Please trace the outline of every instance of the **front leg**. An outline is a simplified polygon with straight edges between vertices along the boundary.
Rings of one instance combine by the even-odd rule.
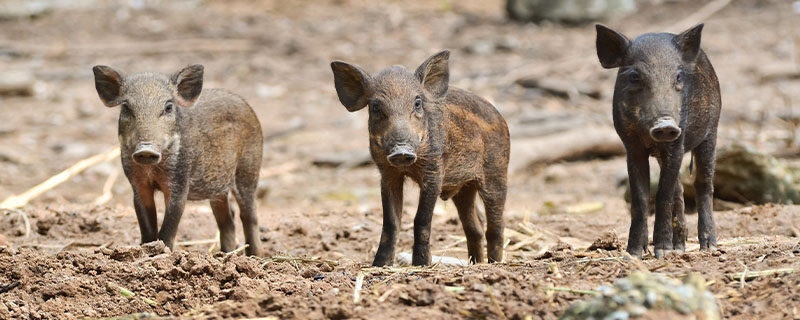
[[[138,187],[134,185],[133,187],[134,195],[133,193],[134,206],[141,234],[141,243],[143,244],[157,240],[157,236],[158,232],[156,207],[154,199],[154,189],[151,187]]]
[[[174,241],[188,195],[188,181],[177,176],[177,181],[171,181],[169,191],[165,193],[165,204],[166,208],[164,218],[160,229],[158,238],[164,242],[167,247],[173,249],[174,245]]]
[[[647,219],[649,212],[650,181],[648,155],[642,148],[628,147],[627,158],[627,163],[631,195],[631,222],[628,243],[626,251],[632,256],[641,258],[648,245],[648,235]]]
[[[654,248],[655,246],[654,254],[656,258],[660,258],[673,249],[673,202],[678,181],[679,173],[683,154],[682,141],[679,140],[668,148],[666,148],[659,153],[659,163],[661,167],[658,190],[656,196],[656,214],[653,234]]]
[[[437,199],[441,192],[442,176],[438,164],[434,165],[428,165],[425,171],[420,188],[420,193],[419,204],[414,222],[414,241],[412,255],[412,265],[418,266],[421,265],[428,265],[431,263],[430,246],[430,235],[432,215]]]
[[[380,266],[391,265],[394,259],[398,233],[401,225],[403,194],[403,177],[385,173],[382,174],[381,191],[383,218],[382,232],[378,249],[375,258],[373,262],[373,266]]]

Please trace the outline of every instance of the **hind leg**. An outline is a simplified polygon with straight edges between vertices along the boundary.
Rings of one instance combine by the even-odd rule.
[[[682,254],[685,250],[685,244],[687,236],[687,229],[685,219],[685,207],[683,195],[683,187],[680,180],[676,184],[675,190],[672,210],[673,208],[672,222],[673,234],[672,238],[673,250]]]
[[[235,227],[233,219],[233,214],[229,205],[228,195],[226,194],[210,200],[210,204],[220,232],[220,247],[223,252],[229,252],[235,249],[236,245]]]
[[[715,150],[716,138],[714,135],[696,147],[693,151],[697,162],[697,174],[694,184],[696,191],[696,205],[698,213],[698,234],[701,250],[715,250],[717,245],[716,238],[716,232],[712,209],[713,185],[713,179],[715,167]]]
[[[480,195],[485,205],[487,227],[486,234],[488,257],[488,263],[501,262],[503,257],[504,224],[503,215],[507,189],[506,181],[505,177],[499,178],[488,179],[485,184],[480,190]]]
[[[469,259],[470,263],[480,263],[484,261],[483,252],[482,241],[484,234],[481,221],[478,218],[475,205],[475,201],[477,192],[477,188],[472,185],[467,185],[462,188],[453,198],[456,207],[464,230],[467,241]]]
[[[261,161],[261,145],[259,140],[250,148],[246,148],[244,154],[240,157],[235,174],[235,190],[234,195],[238,204],[246,243],[248,246],[246,250],[247,255],[256,256],[261,255],[260,245],[259,228],[256,209],[255,195],[259,178]]]

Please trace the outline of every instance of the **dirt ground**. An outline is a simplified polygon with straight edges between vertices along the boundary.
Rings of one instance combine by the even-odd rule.
[[[615,156],[564,161],[511,172],[505,216],[508,242],[504,263],[463,267],[437,265],[429,268],[369,268],[381,231],[379,176],[375,167],[334,168],[311,165],[318,155],[367,149],[366,113],[349,113],[337,102],[329,64],[334,58],[359,64],[372,73],[395,63],[412,68],[443,47],[451,50],[451,84],[478,93],[493,102],[509,122],[513,145],[523,117],[536,112],[560,112],[582,117],[609,127],[614,71],[601,69],[594,52],[594,27],[508,22],[501,1],[389,1],[329,0],[315,1],[204,1],[200,7],[187,8],[193,1],[104,2],[95,7],[58,10],[29,19],[0,20],[0,70],[34,72],[36,79],[33,96],[0,96],[0,199],[20,193],[80,160],[115,147],[117,110],[103,107],[93,87],[91,66],[105,63],[127,72],[152,71],[172,72],[189,63],[205,64],[205,87],[226,87],[244,96],[257,112],[264,129],[263,191],[258,210],[264,256],[255,258],[219,253],[214,240],[217,228],[207,202],[187,204],[174,252],[153,243],[141,248],[129,183],[122,176],[111,184],[112,201],[94,206],[108,177],[120,172],[119,160],[97,165],[39,197],[19,211],[0,211],[0,285],[20,284],[0,295],[0,319],[96,318],[145,313],[160,316],[205,319],[266,317],[316,319],[428,318],[555,319],[570,304],[587,296],[547,288],[594,289],[641,269],[677,277],[699,271],[718,300],[725,319],[800,319],[800,205],[736,205],[735,209],[715,211],[720,249],[714,252],[698,252],[695,215],[689,215],[689,252],[657,260],[599,259],[622,257],[630,219],[620,183],[626,175],[624,157]],[[798,165],[799,146],[785,115],[800,114],[800,80],[769,77],[776,71],[797,67],[800,56],[800,15],[792,9],[792,1],[735,1],[706,20],[702,44],[720,77],[723,103],[718,145],[744,144]],[[635,15],[602,22],[630,35],[667,29],[708,2],[678,1],[646,6]],[[454,204],[440,201],[435,210],[431,240],[433,254],[466,259],[466,246]],[[591,84],[601,91],[601,97],[559,97],[513,84],[517,78],[530,75]],[[408,183],[398,252],[410,252],[417,187]],[[735,272],[793,268],[795,273],[760,277],[743,283],[731,277]],[[606,249],[586,250],[597,239],[610,240]],[[355,282],[364,276],[359,301],[354,303]],[[575,207],[598,209],[574,214]]]

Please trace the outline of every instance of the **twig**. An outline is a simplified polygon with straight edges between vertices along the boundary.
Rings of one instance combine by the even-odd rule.
[[[742,264],[744,267],[744,271],[739,274],[741,274],[739,279],[740,283],[740,288],[744,288],[745,286],[745,279],[747,275],[748,271],[748,268],[746,264],[742,263]]]
[[[358,304],[360,300],[360,292],[363,286],[364,274],[362,271],[359,271],[356,281],[353,296],[353,303]]]
[[[325,259],[303,258],[299,258],[284,256],[275,256],[270,259],[274,262],[291,262],[314,263],[325,263],[331,267],[335,267],[339,265],[338,261],[331,260]]]
[[[24,225],[25,229],[25,232],[23,237],[26,238],[29,236],[30,232],[30,223],[29,218],[28,218],[26,213],[20,210],[14,209],[6,209],[8,213],[9,212],[18,213],[16,214],[20,215],[23,220]]]
[[[105,204],[109,202],[112,198],[112,189],[114,184],[118,177],[120,172],[119,168],[115,168],[109,175],[107,179],[104,184],[101,195],[97,197],[94,201],[94,205],[97,206]]]
[[[8,285],[0,285],[0,294],[7,292],[21,285],[21,282],[18,281]]]
[[[578,263],[592,262],[601,261],[608,261],[619,260],[624,259],[624,256],[619,256],[615,257],[611,257],[595,258],[588,258],[576,260],[573,263],[577,264]]]
[[[753,279],[764,276],[769,276],[779,274],[790,274],[796,272],[796,270],[789,268],[772,269],[768,270],[756,271],[748,271],[746,266],[745,271],[729,275],[730,278],[734,279],[738,279],[743,286],[744,281]]]
[[[550,287],[545,290],[550,291],[556,291],[573,293],[578,294],[595,295],[600,295],[600,293],[596,291],[592,290],[581,290],[562,287]]]
[[[250,246],[248,244],[244,244],[244,245],[232,251],[226,253],[225,255],[225,259],[227,259],[234,255],[239,253],[245,250],[245,249]]]
[[[179,242],[176,243],[177,246],[186,246],[199,245],[215,243],[218,241],[216,238],[212,238],[214,239],[195,240]]]
[[[722,9],[729,4],[732,0],[717,0],[710,2],[700,9],[683,19],[663,29],[669,32],[678,33],[691,26],[709,18],[711,16]]]
[[[23,206],[36,197],[49,190],[50,190],[92,166],[102,162],[108,161],[120,155],[120,148],[116,147],[108,151],[100,154],[98,154],[80,161],[70,167],[23,193],[18,195],[12,195],[0,203],[0,208],[16,209]]]
[[[397,286],[393,286],[391,287],[379,297],[378,302],[383,303],[389,296],[392,293],[399,287]]]
[[[491,301],[496,309],[497,313],[499,314],[502,319],[506,319],[507,320],[507,318],[500,307],[495,297],[491,286],[487,284],[487,291],[489,295]]]

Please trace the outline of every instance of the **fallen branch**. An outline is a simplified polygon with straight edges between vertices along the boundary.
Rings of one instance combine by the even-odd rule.
[[[37,197],[47,191],[52,189],[92,166],[115,158],[120,155],[120,148],[116,147],[106,152],[101,153],[80,161],[72,166],[21,194],[17,195],[13,195],[7,198],[0,204],[0,208],[16,209],[25,205],[31,200]]]
[[[595,295],[600,295],[600,293],[596,291],[592,290],[581,290],[562,287],[549,287],[545,290],[549,291],[553,291],[566,292],[578,294]]]
[[[118,168],[115,168],[109,175],[107,179],[104,184],[101,195],[94,200],[93,204],[96,206],[102,205],[108,203],[112,198],[112,189],[115,182],[119,175],[120,171]]]
[[[710,2],[703,7],[692,14],[677,22],[663,29],[668,32],[677,33],[684,31],[684,30],[693,26],[708,18],[728,5],[732,0],[716,0],[711,2]]]
[[[537,88],[556,96],[573,100],[582,94],[595,99],[599,99],[602,96],[598,88],[588,83],[583,83],[575,81],[566,81],[549,77],[534,77],[531,76],[518,79],[514,82],[525,88]]]
[[[624,147],[616,132],[611,127],[601,126],[592,126],[532,139],[518,139],[512,146],[509,172],[517,171],[537,165],[590,156],[598,156],[621,155],[625,153]]]

